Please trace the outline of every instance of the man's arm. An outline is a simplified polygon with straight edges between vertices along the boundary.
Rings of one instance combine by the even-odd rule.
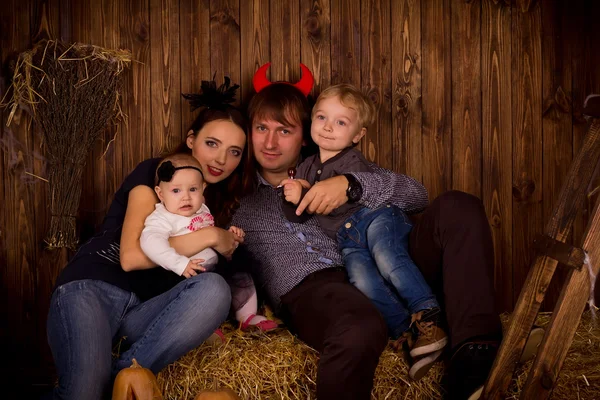
[[[363,192],[359,203],[370,208],[376,208],[386,204],[394,204],[403,210],[408,213],[415,213],[420,211],[427,207],[428,203],[428,194],[426,188],[417,180],[406,175],[396,173],[372,164],[371,167],[374,172],[354,172],[352,173],[362,186]]]
[[[362,187],[362,195],[358,203],[370,208],[375,208],[387,204],[393,204],[399,207],[407,213],[413,213],[423,210],[428,204],[428,194],[424,186],[414,179],[402,174],[397,174],[391,171],[372,165],[373,172],[352,172]],[[338,175],[315,184],[299,204],[297,212],[303,213],[305,209],[310,213],[327,215],[333,210],[347,202],[348,179],[343,175]]]

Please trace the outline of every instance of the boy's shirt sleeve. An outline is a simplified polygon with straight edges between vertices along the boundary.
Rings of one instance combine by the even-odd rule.
[[[145,222],[145,226],[141,234],[140,243],[142,249],[148,258],[165,269],[172,271],[181,276],[189,262],[188,258],[177,253],[170,245],[168,240],[172,233],[172,225],[165,217],[156,212],[154,212],[147,217]]]
[[[298,205],[292,203],[288,201],[282,195],[283,201],[282,206],[282,210],[286,219],[291,222],[296,223],[303,223],[311,217],[309,213],[303,212],[299,217],[295,212],[298,206]],[[305,188],[302,188],[302,194],[301,192],[300,202],[309,190]]]

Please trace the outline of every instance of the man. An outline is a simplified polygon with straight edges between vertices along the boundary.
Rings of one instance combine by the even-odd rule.
[[[310,142],[310,108],[304,94],[292,85],[285,83],[275,83],[265,87],[253,97],[248,108],[250,124],[249,152],[255,157],[259,181],[254,193],[244,198],[232,221],[246,232],[244,248],[253,265],[257,280],[291,329],[304,341],[321,353],[317,376],[317,395],[318,399],[369,399],[378,360],[387,342],[387,331],[384,321],[372,303],[349,282],[343,268],[336,242],[321,231],[315,217],[300,225],[287,221],[281,209],[281,182],[288,177],[288,169],[297,165],[301,152]],[[449,367],[447,387],[452,398],[465,399],[483,383],[494,359],[501,335],[500,322],[493,300],[493,249],[490,230],[482,204],[477,198],[460,192],[450,192],[437,199],[428,207],[412,231],[410,247],[411,255],[445,307],[453,355]],[[374,166],[375,173],[354,173],[335,177],[316,183],[304,197],[297,210],[326,214],[349,200],[373,208],[389,203],[395,204],[407,212],[418,212],[427,206],[427,193],[424,187],[413,179]]]

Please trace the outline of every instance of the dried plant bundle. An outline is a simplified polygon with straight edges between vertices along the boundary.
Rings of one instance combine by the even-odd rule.
[[[50,194],[51,222],[45,241],[49,248],[69,247],[74,249],[77,245],[76,220],[82,188],[81,178],[84,166],[91,147],[110,121],[122,117],[119,92],[121,73],[131,62],[131,53],[126,50],[113,50],[79,43],[67,44],[54,40],[43,40],[31,49],[20,54],[15,67],[12,85],[12,96],[7,104],[11,109],[7,123],[9,125],[18,107],[29,109],[35,122],[42,130],[49,169],[48,176]]]

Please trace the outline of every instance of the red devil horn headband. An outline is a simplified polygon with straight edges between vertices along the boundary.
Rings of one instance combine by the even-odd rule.
[[[312,74],[309,69],[305,65],[301,63],[300,66],[302,71],[302,75],[301,80],[294,84],[288,82],[282,81],[276,83],[284,83],[292,85],[298,89],[307,97],[312,89],[314,83],[314,79]],[[256,72],[253,78],[253,85],[257,93],[266,87],[272,84],[268,79],[266,75],[267,70],[272,63],[268,62],[260,67]]]

